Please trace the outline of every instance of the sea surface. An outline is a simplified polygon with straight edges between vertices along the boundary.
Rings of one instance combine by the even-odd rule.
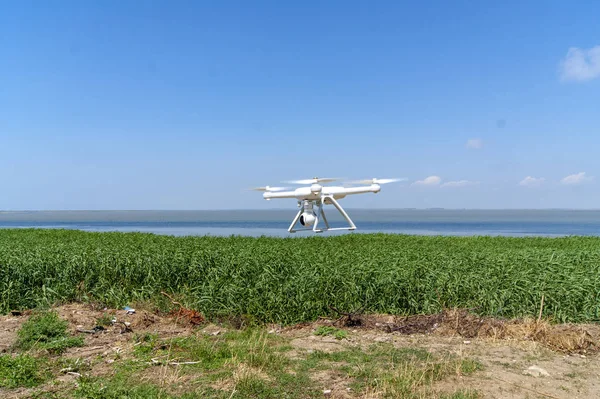
[[[142,232],[176,236],[195,235],[228,236],[233,235],[264,236],[305,236],[315,234],[307,231],[291,234],[286,231],[298,210],[285,210],[156,211],[0,211],[0,228],[54,228],[101,232],[105,231]],[[548,236],[553,237],[575,235],[595,236],[600,235],[600,210],[456,210],[434,209],[346,209],[358,229],[354,231],[335,231],[325,232],[320,235],[373,233],[377,232],[425,235],[451,235],[464,236],[475,235],[498,236]],[[327,207],[326,215],[333,228],[347,225],[333,207]]]

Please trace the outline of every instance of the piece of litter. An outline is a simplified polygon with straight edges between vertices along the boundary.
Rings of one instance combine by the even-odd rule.
[[[323,391],[324,395],[330,395],[332,391],[328,389]]]
[[[543,376],[545,377],[549,377],[550,375],[546,370],[538,366],[534,365],[523,371],[523,374],[530,375],[535,377],[539,377]]]
[[[131,314],[135,313],[135,309],[128,307],[130,306],[125,306],[124,309],[127,313],[127,314]]]
[[[84,333],[95,334],[101,331],[105,331],[104,327],[100,326],[96,326],[92,329],[88,330],[80,328],[77,328],[77,331],[80,332]]]
[[[462,342],[465,344],[469,344],[472,342],[468,340],[466,340]]]

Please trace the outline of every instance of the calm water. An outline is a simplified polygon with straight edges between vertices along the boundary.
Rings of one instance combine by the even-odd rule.
[[[54,228],[77,229],[87,231],[116,231],[129,232],[133,231],[172,235],[236,235],[307,236],[313,232],[286,233],[295,213],[295,209],[286,210],[210,211],[78,211],[0,212],[0,228]],[[600,235],[600,210],[398,210],[383,210],[347,209],[357,227],[357,231],[327,232],[322,235],[371,233],[376,232],[430,235],[479,235],[536,236]],[[343,219],[329,206],[325,212],[332,227],[344,226]]]

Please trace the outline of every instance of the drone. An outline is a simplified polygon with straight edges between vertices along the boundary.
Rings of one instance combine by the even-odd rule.
[[[359,186],[325,186],[321,184],[341,180],[337,178],[321,178],[315,177],[310,179],[288,181],[285,183],[305,185],[310,186],[297,188],[292,191],[285,187],[272,187],[268,186],[253,188],[252,190],[264,192],[263,196],[265,200],[289,198],[295,198],[298,203],[299,210],[288,229],[289,233],[311,230],[316,233],[337,230],[356,230],[356,225],[337,201],[349,195],[371,193],[379,193],[383,184],[401,181],[407,179],[372,179],[348,182],[352,184],[363,184]],[[341,227],[331,228],[323,210],[324,205],[333,205],[340,213],[348,223],[348,227]],[[325,228],[317,227],[322,219]],[[305,227],[296,229],[298,222]]]

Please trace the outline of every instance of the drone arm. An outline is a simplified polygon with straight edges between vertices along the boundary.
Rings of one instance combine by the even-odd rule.
[[[284,192],[266,192],[263,194],[263,198],[268,200],[274,198],[296,198],[297,195],[295,191],[286,191]]]
[[[315,200],[319,196],[313,194],[310,187],[303,187],[297,189],[293,191],[271,192],[266,192],[262,195],[265,199],[280,198],[291,198],[302,199],[306,198],[311,195],[315,197]]]
[[[341,187],[331,190],[330,194],[335,195],[342,195],[342,196],[355,194],[372,193],[378,193],[381,189],[378,184],[373,184],[369,186],[347,187]]]

